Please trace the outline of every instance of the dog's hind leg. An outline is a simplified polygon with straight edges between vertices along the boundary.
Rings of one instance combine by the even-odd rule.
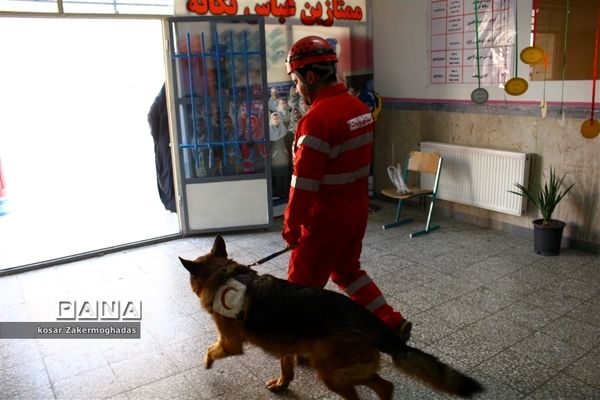
[[[317,374],[326,386],[332,391],[338,394],[343,398],[347,400],[360,400],[353,385],[358,384],[354,378],[352,368],[349,369],[345,366],[341,368],[331,363],[328,366],[326,362],[322,364],[318,362],[314,364]]]
[[[361,383],[374,391],[375,391],[381,400],[391,400],[393,395],[393,386],[392,382],[384,379],[379,375],[375,373],[372,377]]]
[[[379,361],[379,351],[368,343],[358,343],[350,342],[350,344],[344,344],[338,343],[337,347],[322,347],[318,353],[314,354],[314,360],[313,365],[321,379],[329,389],[348,400],[359,400],[355,387],[361,385],[365,385],[375,391],[381,400],[391,400],[393,391],[393,385],[379,376],[377,372]]]
[[[340,395],[343,399],[348,400],[360,400],[360,399],[354,387],[350,385],[346,384],[340,384],[334,380],[324,379],[322,380],[328,388],[332,391]]]
[[[281,356],[280,360],[281,374],[279,378],[275,378],[270,380],[266,382],[266,386],[270,391],[275,392],[281,392],[287,389],[287,388],[294,377],[295,359],[295,355],[287,355]]]

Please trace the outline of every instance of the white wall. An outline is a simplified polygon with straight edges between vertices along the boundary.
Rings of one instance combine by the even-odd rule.
[[[384,97],[404,99],[436,99],[469,100],[471,92],[476,88],[477,84],[429,84],[428,53],[429,37],[428,22],[430,0],[372,0],[373,16],[374,70],[375,89]],[[541,101],[543,94],[543,81],[529,82],[529,68],[527,64],[520,63],[518,67],[518,75],[528,81],[530,87],[522,96],[509,96],[498,86],[486,87],[492,100],[523,102]],[[592,81],[567,81],[564,90],[564,102],[591,102],[591,92]],[[519,30],[519,51],[529,45],[531,0],[512,1],[518,4]],[[549,103],[561,102],[562,81],[547,81],[546,86],[546,98]],[[591,57],[580,62],[594,62]]]

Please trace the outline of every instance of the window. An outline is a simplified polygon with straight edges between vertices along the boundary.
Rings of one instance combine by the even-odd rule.
[[[174,4],[173,0],[67,0],[38,0],[34,1],[24,0],[0,0],[0,11],[15,12],[49,13],[92,14],[125,14],[156,15],[172,15],[174,10]]]

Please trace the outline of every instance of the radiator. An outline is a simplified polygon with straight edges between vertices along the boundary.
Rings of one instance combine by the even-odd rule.
[[[510,193],[509,190],[517,190],[515,183],[520,183],[527,188],[531,158],[530,154],[434,142],[420,142],[420,151],[437,153],[443,157],[442,168],[438,190],[437,198],[513,215],[519,216],[526,212],[527,200],[520,196]],[[433,178],[427,174],[421,174],[421,186],[426,187],[433,187]]]

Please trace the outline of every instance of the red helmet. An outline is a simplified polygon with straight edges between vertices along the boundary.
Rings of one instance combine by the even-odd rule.
[[[334,48],[324,39],[318,36],[307,36],[297,41],[290,49],[286,61],[286,66],[288,75],[299,68],[313,64],[327,62],[339,62]]]

